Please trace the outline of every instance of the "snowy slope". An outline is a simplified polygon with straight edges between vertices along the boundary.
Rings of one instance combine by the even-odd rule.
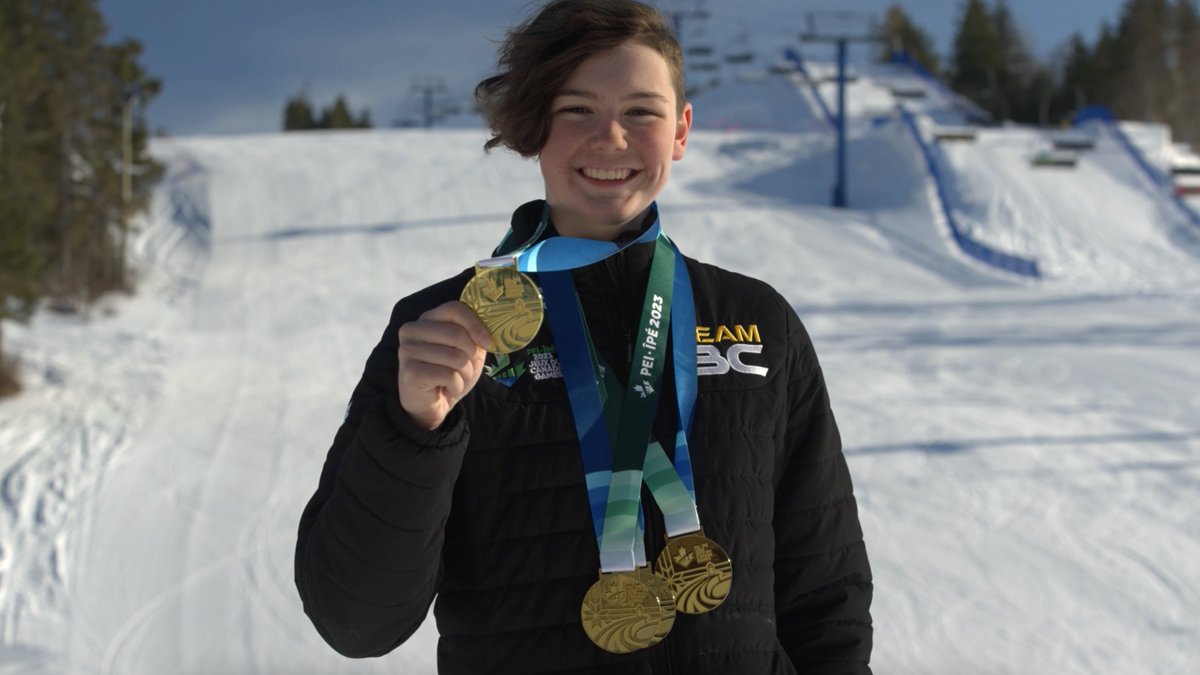
[[[1190,236],[1193,229],[1157,191],[1150,189],[1129,157],[1112,139],[1101,133],[1094,150],[1080,152],[1075,167],[1033,167],[1032,159],[1052,146],[1047,134],[1034,128],[980,129],[974,142],[942,142],[939,146],[960,220],[973,237],[1015,254],[1037,259],[1043,274],[1052,279],[1093,286],[1154,287],[1163,283],[1179,285],[1200,281],[1200,248]]]
[[[694,106],[694,128],[707,130],[813,131],[824,129],[825,120],[804,101],[803,91],[797,89],[789,76],[762,71],[726,81],[716,88],[701,91],[690,100]]]
[[[1180,673],[1200,670],[1198,490],[1200,486],[1200,294],[1194,281],[1200,265],[1185,247],[1171,248],[1170,221],[1113,162],[1050,184],[1017,171],[1020,137],[991,139],[947,154],[980,234],[1021,246],[1058,272],[1037,283],[1021,282],[975,264],[949,245],[915,151],[898,126],[857,127],[851,145],[851,210],[828,208],[833,140],[826,130],[756,131],[748,118],[738,131],[698,131],[661,200],[667,230],[687,254],[765,279],[789,296],[812,333],[825,370],[855,482],[876,581],[876,673]],[[542,194],[537,166],[504,153],[481,154],[482,130],[272,135],[161,141],[154,148],[171,166],[140,239],[144,291],[86,319],[48,315],[4,331],[25,364],[26,394],[0,404],[0,673],[314,672],[434,672],[436,629],[431,619],[411,641],[381,660],[346,661],[324,646],[301,612],[291,578],[295,528],[351,389],[397,298],[462,269],[492,249],[517,202]],[[789,92],[746,87],[728,105],[758,94],[774,102]]]

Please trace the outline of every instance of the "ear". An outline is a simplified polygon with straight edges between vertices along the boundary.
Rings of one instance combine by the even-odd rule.
[[[673,160],[678,161],[684,157],[693,114],[692,104],[689,101],[685,106],[676,124],[673,154],[672,156]]]

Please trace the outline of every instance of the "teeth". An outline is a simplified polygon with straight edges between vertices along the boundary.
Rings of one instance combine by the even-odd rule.
[[[632,169],[605,169],[585,168],[581,171],[589,178],[600,180],[624,180],[632,173]]]

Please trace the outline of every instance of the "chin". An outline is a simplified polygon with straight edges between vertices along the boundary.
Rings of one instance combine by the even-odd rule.
[[[632,221],[639,219],[649,206],[650,203],[631,205],[627,203],[619,206],[594,210],[590,215],[593,221],[606,227],[617,228],[622,228],[627,225],[634,226],[640,224]]]

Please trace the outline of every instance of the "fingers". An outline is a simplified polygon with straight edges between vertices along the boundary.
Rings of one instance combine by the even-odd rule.
[[[459,347],[463,352],[473,353],[475,344],[486,350],[492,346],[492,338],[488,329],[469,307],[458,301],[450,301],[422,314],[418,321],[405,325],[412,326],[423,335],[436,339],[438,335],[455,341],[439,343]],[[445,331],[450,326],[459,328],[474,345],[468,346],[462,343],[459,336],[446,333],[424,333],[428,329],[432,329],[438,326]]]
[[[444,367],[455,370],[465,370],[469,367],[480,347],[471,342],[464,345],[448,345],[432,341],[422,340],[401,343],[402,358],[411,362],[417,362]]]
[[[472,373],[466,369],[458,369],[416,360],[411,360],[401,364],[402,376],[402,396],[407,391],[424,393],[429,404],[437,404],[443,399],[450,405],[463,397],[474,383]]]
[[[491,336],[486,327],[467,306],[457,301],[451,301],[426,312],[417,319],[398,328],[398,386],[401,405],[415,419],[428,428],[436,428],[454,405],[474,387],[482,372],[487,348],[491,346]]]

